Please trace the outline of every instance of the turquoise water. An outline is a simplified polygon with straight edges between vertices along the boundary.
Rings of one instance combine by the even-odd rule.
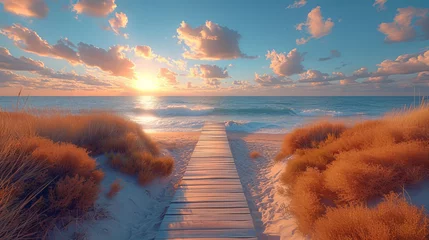
[[[148,131],[197,131],[202,127],[204,120],[224,121],[228,131],[258,132],[265,133],[283,133],[289,131],[293,128],[307,122],[316,120],[322,117],[345,118],[355,118],[364,119],[377,117],[395,109],[400,109],[414,104],[414,97],[155,97],[146,96],[142,97],[30,97],[24,106],[31,108],[46,108],[65,109],[75,112],[93,110],[111,111],[126,116],[139,123]],[[16,108],[17,97],[0,97],[0,108],[8,110],[12,110]],[[21,98],[21,107],[25,101]]]

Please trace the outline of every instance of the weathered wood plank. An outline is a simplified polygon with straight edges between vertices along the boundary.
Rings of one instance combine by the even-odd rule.
[[[203,214],[208,215],[212,215],[233,214],[246,214],[250,217],[250,210],[246,207],[236,207],[234,208],[196,208],[192,209],[184,208],[169,208],[166,214],[166,216],[171,215],[201,215]]]
[[[185,239],[189,240],[226,239],[256,239],[256,234],[246,199],[235,165],[224,124],[219,124],[207,122],[204,126],[197,144],[192,155],[182,180],[179,185],[161,224],[156,239]]]
[[[253,228],[253,221],[230,221],[226,220],[220,221],[195,220],[181,221],[175,221],[171,222],[165,219],[160,226],[160,230],[196,230],[201,229],[199,230],[223,229],[221,230],[228,229],[249,229]]]
[[[172,222],[189,221],[252,221],[251,215],[247,214],[213,214],[209,215],[199,214],[194,214],[192,215],[167,215],[164,217],[164,221]]]
[[[170,204],[169,208],[174,209],[196,209],[201,208],[205,209],[210,208],[214,209],[215,208],[220,208],[224,209],[233,208],[246,208],[248,207],[247,202],[217,202],[205,203],[207,202],[201,203],[202,202],[198,203],[174,203]]]
[[[225,238],[223,237],[231,238],[254,237],[256,234],[254,228],[250,229],[231,229],[211,230],[207,230],[203,231],[199,230],[181,230],[159,231],[156,239],[161,239],[182,238],[205,238],[203,237],[210,238]]]

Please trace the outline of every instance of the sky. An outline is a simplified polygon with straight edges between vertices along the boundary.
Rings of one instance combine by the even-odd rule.
[[[0,0],[0,95],[17,95],[19,91],[29,95],[103,96],[144,95],[200,96],[221,95],[289,95],[293,96],[394,95],[429,95],[429,0],[266,0],[262,1],[234,0],[203,1],[199,0],[78,0]]]

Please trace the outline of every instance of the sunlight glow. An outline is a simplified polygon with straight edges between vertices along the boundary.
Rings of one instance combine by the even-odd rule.
[[[135,88],[142,91],[155,91],[159,89],[160,87],[157,82],[156,78],[147,76],[145,75],[138,74],[137,76],[138,76],[134,83],[134,88]]]

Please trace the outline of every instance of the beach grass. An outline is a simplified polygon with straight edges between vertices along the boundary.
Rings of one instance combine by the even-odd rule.
[[[73,220],[80,218],[87,212],[92,209],[100,191],[100,183],[104,176],[92,156],[106,153],[111,157],[109,161],[113,161],[114,157],[120,156],[122,166],[126,166],[128,170],[123,172],[138,176],[139,182],[145,184],[157,177],[165,176],[171,173],[173,166],[173,160],[168,157],[162,157],[156,144],[146,135],[138,124],[113,114],[99,112],[74,114],[55,111],[34,111],[28,112],[19,111],[15,112],[0,112],[0,220],[0,239],[43,239],[47,237],[49,230],[56,226],[62,226]],[[113,188],[112,196],[120,190],[120,185],[116,184]],[[147,179],[140,182],[141,177]],[[137,170],[130,171],[134,166]]]
[[[405,199],[385,194],[401,191],[404,187],[421,182],[429,177],[429,106],[423,103],[420,107],[392,112],[380,119],[364,121],[350,126],[339,122],[322,122],[296,129],[285,137],[282,150],[277,157],[277,161],[291,155],[280,181],[287,185],[290,199],[290,211],[296,218],[299,230],[315,239],[351,239],[355,236],[359,239],[425,239],[429,237],[427,217],[416,207],[408,204]],[[384,198],[384,202],[373,208],[367,206],[369,201],[378,201]],[[414,229],[424,229],[413,235],[408,235],[397,228],[410,232]],[[368,232],[373,235],[356,235],[359,231]],[[379,216],[394,217],[395,220],[387,220]],[[411,214],[417,214],[415,218],[411,218]]]

